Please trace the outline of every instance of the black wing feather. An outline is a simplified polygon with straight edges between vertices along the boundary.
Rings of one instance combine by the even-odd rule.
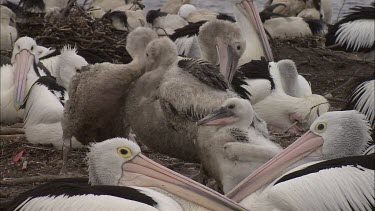
[[[27,191],[16,197],[13,201],[8,204],[8,210],[13,210],[23,202],[29,198],[34,198],[46,196],[56,196],[65,195],[70,197],[75,196],[91,194],[96,195],[106,195],[137,201],[152,206],[156,206],[157,202],[150,197],[140,192],[139,190],[124,186],[93,186],[89,185],[87,179],[77,178],[72,179],[62,179],[53,181],[39,186],[31,190]]]
[[[176,29],[174,34],[173,32],[173,34],[169,36],[171,40],[175,41],[176,39],[187,36],[190,37],[195,35],[198,36],[199,34],[200,27],[205,23],[208,22],[204,20],[194,23],[190,23],[187,25],[179,29]]]
[[[183,59],[178,62],[178,66],[185,71],[189,72],[191,74],[198,79],[198,80],[207,85],[220,90],[225,91],[230,88],[225,78],[221,74],[218,68],[202,60],[187,59]]]
[[[375,154],[370,154],[368,155],[354,156],[335,159],[325,161],[317,163],[297,171],[291,173],[284,176],[278,180],[275,184],[275,185],[279,183],[294,179],[305,175],[318,172],[321,170],[345,166],[353,166],[359,169],[367,168],[368,169],[375,170]]]
[[[265,79],[270,81],[271,85],[271,89],[275,89],[275,85],[272,77],[269,71],[269,62],[264,59],[261,60],[253,60],[243,65],[238,68],[237,72],[239,72],[244,76],[249,79]]]

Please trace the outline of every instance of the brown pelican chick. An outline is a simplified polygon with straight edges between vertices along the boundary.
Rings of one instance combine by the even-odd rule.
[[[202,26],[200,37],[205,36],[202,49],[216,54],[218,49],[220,57],[220,69],[205,62],[200,60],[184,59],[177,62],[177,52],[172,55],[172,49],[177,49],[172,42],[168,43],[165,40],[165,45],[169,45],[170,50],[156,51],[154,52],[162,52],[155,58],[151,58],[146,61],[171,58],[174,59],[168,59],[169,63],[169,67],[156,67],[149,73],[144,74],[136,83],[129,96],[129,100],[127,100],[127,115],[133,131],[146,145],[155,150],[173,157],[177,157],[185,160],[194,161],[198,161],[197,152],[194,143],[196,139],[197,131],[196,121],[213,111],[219,108],[223,101],[229,98],[238,96],[233,92],[229,91],[230,87],[228,82],[232,78],[237,66],[238,59],[241,57],[244,42],[241,37],[240,31],[238,26],[222,21],[213,21]],[[211,58],[217,63],[219,61],[218,57],[210,54]],[[159,137],[158,141],[154,138]],[[160,64],[166,65],[160,61]]]
[[[127,136],[126,126],[121,113],[124,104],[124,100],[132,82],[142,75],[145,67],[144,63],[145,57],[144,52],[147,45],[150,41],[157,38],[156,34],[152,29],[139,27],[128,35],[127,50],[133,59],[132,63],[126,64],[116,64],[104,63],[92,65],[84,67],[73,79],[70,86],[69,93],[70,98],[65,107],[64,116],[62,120],[64,147],[64,161],[66,159],[69,148],[68,146],[72,137],[74,135],[81,144],[87,144],[94,141],[97,142],[117,136]]]
[[[249,101],[237,98],[230,98],[224,102],[220,109],[214,112],[202,119],[198,121],[198,125],[202,125],[198,130],[198,138],[197,143],[199,156],[204,169],[222,185],[224,193],[228,192],[259,167],[282,151],[282,148],[272,142],[254,127],[255,113]]]

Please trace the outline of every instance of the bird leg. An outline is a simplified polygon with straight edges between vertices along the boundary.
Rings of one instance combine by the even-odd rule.
[[[268,160],[279,154],[280,150],[279,150],[275,148],[271,148],[268,146],[253,145],[248,143],[230,142],[231,143],[226,143],[224,146],[224,156],[232,160],[243,161],[254,161],[254,159],[261,159]]]
[[[67,160],[68,154],[71,148],[72,142],[71,137],[69,138],[63,138],[63,160],[62,167],[60,173],[60,175],[65,175],[66,173]]]

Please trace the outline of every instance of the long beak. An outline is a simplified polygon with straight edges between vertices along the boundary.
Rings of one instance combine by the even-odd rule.
[[[119,185],[126,186],[156,187],[164,190],[208,209],[213,210],[246,210],[236,203],[222,195],[196,182],[173,171],[149,159],[140,153],[130,161],[123,164],[123,176],[119,181]]]
[[[34,60],[34,56],[27,50],[21,50],[15,57],[14,69],[15,69],[14,73],[15,93],[14,101],[17,111],[22,104],[25,96],[27,75],[32,65]]]
[[[239,202],[265,185],[269,184],[278,177],[290,166],[313,152],[323,145],[323,138],[309,131],[284,150],[284,151],[270,160],[265,164],[259,168],[229,192],[227,196],[237,202]]]
[[[225,125],[230,124],[234,122],[238,119],[232,111],[226,108],[223,107],[218,110],[210,114],[204,118],[198,121],[197,124],[198,125],[214,126],[215,125]]]
[[[245,10],[248,15],[246,16],[250,19],[248,20],[255,25],[262,42],[266,56],[267,61],[274,61],[272,51],[265,32],[260,16],[255,4],[254,4],[253,0],[243,0],[241,4],[242,4],[242,6]]]
[[[216,45],[219,57],[218,56],[219,60],[220,71],[222,75],[226,78],[230,85],[237,68],[239,57],[235,52],[235,51],[232,46],[229,45],[224,43],[223,39],[219,37],[218,39],[217,37],[217,45]]]

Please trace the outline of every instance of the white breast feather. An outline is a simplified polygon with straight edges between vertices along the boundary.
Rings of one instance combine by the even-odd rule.
[[[361,20],[358,20],[345,23],[341,25],[340,26],[335,35],[337,36],[336,43],[343,45],[345,44],[347,45],[347,49],[351,48],[355,51],[356,51],[361,48],[370,48],[375,45],[374,44],[375,36],[374,30],[375,32],[375,20],[373,19],[365,19]]]

